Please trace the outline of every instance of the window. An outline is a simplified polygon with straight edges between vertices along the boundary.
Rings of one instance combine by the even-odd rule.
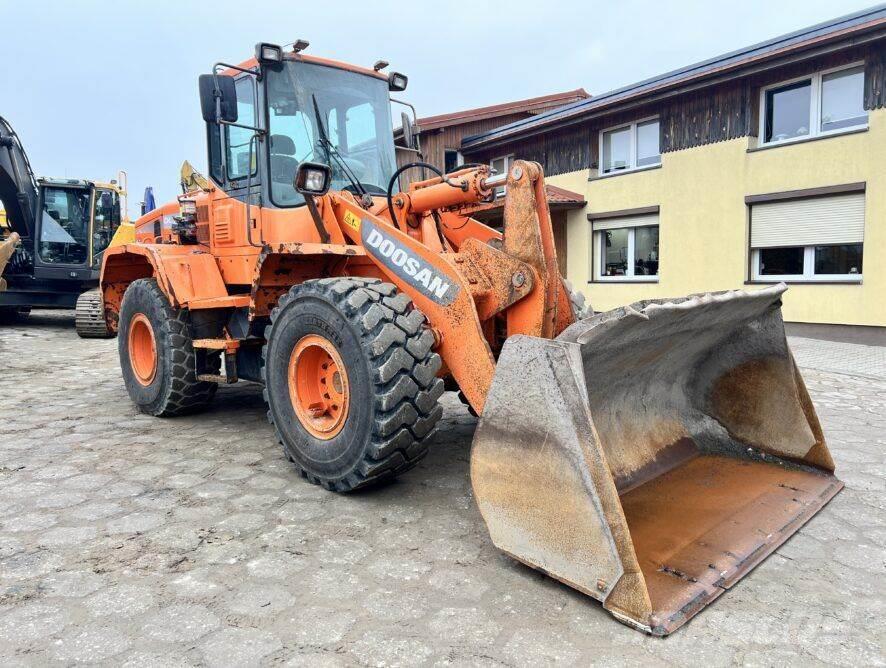
[[[77,188],[45,187],[43,191],[43,202],[41,215],[39,253],[42,260],[47,263],[70,264],[84,264],[87,258],[89,241],[88,237],[91,205],[91,194],[89,189]]]
[[[608,174],[621,171],[628,171],[640,168],[659,165],[661,161],[659,142],[659,120],[655,118],[634,123],[621,127],[603,131],[601,135],[601,174]]]
[[[464,162],[462,154],[458,150],[452,149],[448,149],[444,151],[444,170],[447,174],[456,170]]]
[[[232,126],[226,126],[227,146],[227,170],[229,180],[235,180],[245,178],[250,172],[255,173],[257,145],[253,142],[252,149],[252,165],[249,164],[250,142],[254,134],[254,130]],[[238,123],[252,126],[256,125],[254,86],[252,77],[246,76],[239,79],[235,83],[237,98]]]
[[[94,224],[93,229],[92,251],[94,256],[105,250],[109,244],[115,231],[120,223],[120,205],[118,193],[112,190],[97,189],[94,196],[93,217]]]
[[[490,167],[494,170],[496,174],[506,174],[515,158],[513,154],[508,155],[495,158],[490,161]],[[506,188],[503,186],[495,189],[496,198],[502,196],[505,192]]]
[[[659,270],[659,233],[658,214],[644,214],[622,217],[593,220],[594,245],[593,275],[596,280],[609,281],[628,280],[657,282]]]
[[[863,191],[802,199],[754,203],[751,207],[751,256],[752,278],[756,280],[825,281],[843,280],[858,281],[862,278],[863,244],[865,205]]]
[[[266,81],[268,105],[268,125],[271,147],[270,154],[271,198],[275,205],[289,207],[303,205],[304,199],[292,186],[298,164],[307,161],[320,161],[330,166],[332,174],[331,189],[357,192],[361,189],[376,195],[384,193],[396,166],[388,89],[384,80],[322,65],[300,61],[285,61],[280,68],[268,70]],[[335,149],[330,151],[324,136]]]
[[[804,78],[764,88],[761,94],[761,135],[763,144],[771,144],[830,134],[867,126],[867,113],[863,107],[864,77],[864,65],[855,65],[839,69],[816,73]]]

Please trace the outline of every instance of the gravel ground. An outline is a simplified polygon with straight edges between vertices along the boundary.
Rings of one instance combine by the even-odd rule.
[[[846,489],[775,554],[688,625],[667,639],[651,638],[618,624],[595,602],[505,557],[492,547],[471,496],[468,474],[469,447],[475,422],[452,394],[445,394],[446,414],[430,456],[415,470],[387,488],[342,498],[300,480],[283,457],[266,420],[259,388],[245,384],[222,389],[209,412],[189,418],[155,419],[136,414],[122,387],[114,341],[79,341],[69,313],[35,314],[26,325],[0,328],[0,665],[90,664],[147,666],[280,664],[291,665],[634,665],[884,665],[886,599],[886,379],[812,370],[804,373]],[[816,341],[803,340],[804,354],[814,354]]]

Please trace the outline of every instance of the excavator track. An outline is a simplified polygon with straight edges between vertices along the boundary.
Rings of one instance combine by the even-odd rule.
[[[113,334],[108,328],[105,320],[103,299],[101,293],[97,288],[81,294],[76,303],[75,318],[75,328],[78,335],[82,338],[113,338]]]

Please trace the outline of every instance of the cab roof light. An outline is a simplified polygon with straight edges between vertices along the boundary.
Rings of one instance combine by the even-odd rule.
[[[266,43],[257,43],[255,50],[256,59],[262,63],[278,63],[283,61],[283,49],[278,45]]]
[[[404,74],[397,72],[391,72],[388,77],[389,90],[398,92],[403,91],[406,89],[408,81],[408,77]]]

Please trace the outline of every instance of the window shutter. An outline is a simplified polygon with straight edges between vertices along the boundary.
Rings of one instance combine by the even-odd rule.
[[[863,243],[864,235],[865,199],[864,192],[803,199],[751,204],[751,247],[756,248]]]
[[[639,227],[659,225],[659,214],[655,213],[620,217],[608,218],[591,221],[595,232],[605,230],[618,228]]]

